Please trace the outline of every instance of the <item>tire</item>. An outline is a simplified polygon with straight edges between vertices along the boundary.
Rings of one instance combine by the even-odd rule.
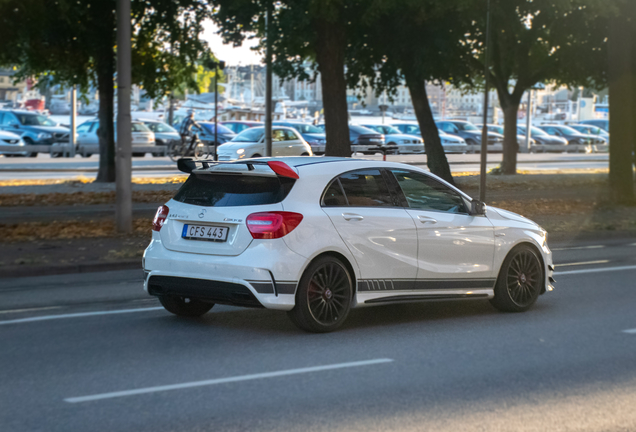
[[[82,157],[87,158],[89,158],[93,155],[89,153],[82,153]]]
[[[309,153],[304,152],[305,153],[303,153],[299,156],[310,156]]]
[[[523,312],[527,310],[535,303],[543,289],[545,281],[544,269],[540,258],[534,248],[524,244],[514,247],[504,261],[501,268],[494,290],[494,298],[489,301],[496,308],[505,312]]]
[[[475,146],[477,146],[477,144],[474,140],[468,139],[467,141],[466,139],[466,144],[470,146],[471,146],[472,149],[470,151],[471,154],[475,154],[479,152],[475,149]]]
[[[177,140],[173,140],[170,144],[168,150],[168,155],[171,161],[175,162],[182,157],[182,147],[181,142]]]
[[[24,138],[25,145],[34,145],[33,141],[30,138],[26,137],[28,138]],[[26,157],[34,158],[37,157],[38,153],[36,152],[31,152],[26,155]]]
[[[342,325],[349,314],[353,289],[353,283],[352,278],[346,266],[338,259],[330,256],[325,256],[316,260],[309,265],[302,276],[296,293],[295,306],[288,314],[292,322],[301,329],[309,332],[322,333],[334,331]]]
[[[208,303],[197,300],[184,297],[166,295],[158,297],[162,305],[167,311],[179,316],[186,317],[198,317],[203,315],[209,311],[214,305],[213,303]]]
[[[262,157],[260,154],[256,153],[257,154],[253,154],[250,158],[258,158]]]
[[[132,153],[132,156],[135,157],[145,157],[145,153]]]

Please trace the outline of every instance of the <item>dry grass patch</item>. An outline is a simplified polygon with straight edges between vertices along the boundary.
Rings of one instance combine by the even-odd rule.
[[[81,239],[92,238],[127,237],[143,237],[150,238],[152,220],[140,218],[133,221],[133,234],[120,234],[116,231],[114,221],[64,221],[42,222],[29,222],[14,224],[0,224],[0,230],[3,234],[2,239],[3,242],[20,242],[42,240]]]

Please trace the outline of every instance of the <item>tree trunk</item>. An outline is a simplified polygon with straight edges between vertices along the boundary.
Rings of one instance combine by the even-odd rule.
[[[415,113],[419,123],[427,157],[427,165],[431,172],[446,181],[455,185],[446,156],[439,136],[439,132],[434,119],[427,94],[425,80],[416,76],[406,68],[404,72],[406,83],[409,89]]]
[[[636,55],[636,50],[633,44],[633,34],[630,24],[624,15],[612,19],[610,27],[609,48],[609,91],[611,103],[610,108],[610,171],[609,175],[612,200],[619,203],[631,203],[635,200],[634,187],[634,178],[632,153],[636,137],[635,128],[633,121],[636,115],[633,97],[636,92],[636,62],[632,56]]]
[[[503,109],[504,115],[504,134],[503,153],[502,166],[501,164],[502,173],[508,175],[513,175],[517,173],[517,155],[518,151],[517,130],[517,124],[519,105],[521,103],[518,102],[512,103]]]
[[[115,182],[116,177],[115,168],[115,149],[114,126],[114,83],[113,79],[114,73],[114,52],[111,51],[110,56],[104,55],[97,60],[97,75],[99,99],[99,128],[97,132],[99,140],[99,151],[100,155],[99,164],[99,170],[95,182]]]
[[[350,157],[352,152],[348,125],[347,90],[344,73],[346,40],[345,25],[339,21],[331,22],[324,18],[317,18],[314,23],[317,35],[316,50],[316,59],[321,80],[326,133],[326,146],[325,155],[332,156]]]

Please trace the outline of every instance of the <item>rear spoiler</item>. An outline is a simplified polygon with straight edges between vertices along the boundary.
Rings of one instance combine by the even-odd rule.
[[[244,161],[221,162],[210,160],[197,160],[190,158],[182,158],[177,161],[177,166],[180,171],[189,174],[195,171],[206,172],[225,172],[235,174],[248,174],[256,170],[256,167],[269,167],[277,176],[298,179],[299,177],[297,172],[284,162],[278,161],[252,161],[248,160]],[[243,166],[247,167],[247,172],[241,171],[236,169]]]

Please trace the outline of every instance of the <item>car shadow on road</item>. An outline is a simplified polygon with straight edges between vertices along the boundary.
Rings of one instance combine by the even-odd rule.
[[[536,315],[550,308],[546,302],[539,302],[528,313],[518,314],[502,313],[493,308],[488,301],[450,301],[392,304],[352,310],[343,326],[336,332],[346,332],[372,329],[377,327],[398,329],[405,326],[443,322],[450,325],[464,326],[468,323],[476,325],[485,321],[502,320],[506,322],[515,321],[520,322],[536,319]],[[261,334],[295,334],[304,332],[295,327],[284,312],[274,310],[237,308],[222,306],[217,306],[201,318],[186,319],[178,317],[169,317],[171,325],[176,323],[187,328],[206,328],[210,327]]]

